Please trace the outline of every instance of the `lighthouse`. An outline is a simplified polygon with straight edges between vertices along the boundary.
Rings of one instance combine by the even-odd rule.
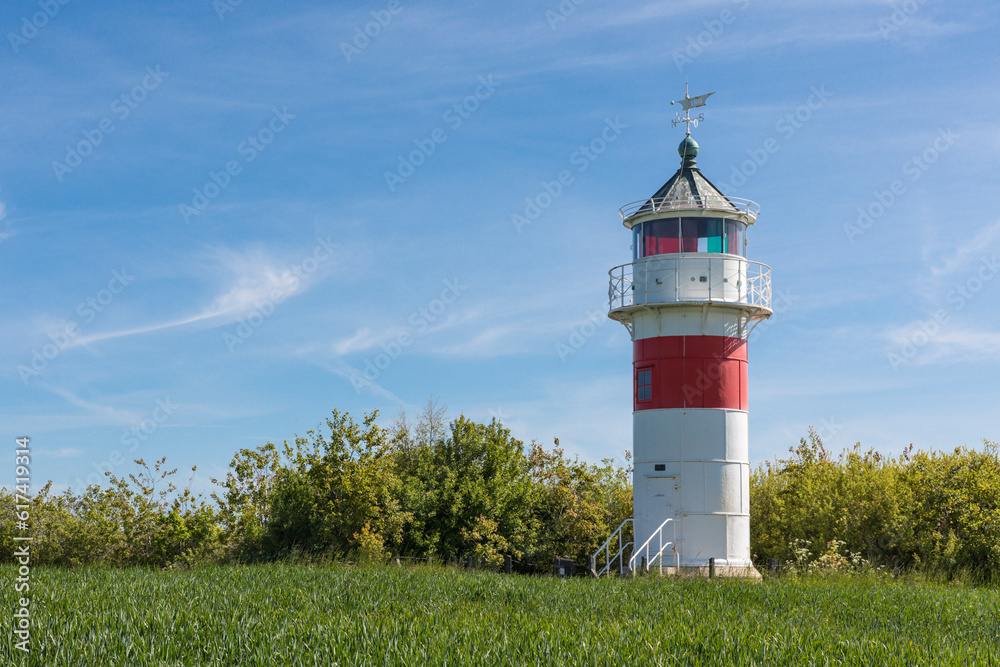
[[[620,215],[632,238],[632,262],[610,270],[609,317],[625,325],[633,341],[633,491],[634,511],[631,552],[621,542],[606,550],[609,558],[604,570],[609,571],[615,548],[623,569],[662,567],[707,571],[710,566],[720,575],[759,576],[751,564],[750,543],[748,421],[748,337],[756,324],[772,315],[770,267],[747,258],[746,231],[755,224],[760,207],[755,202],[722,194],[697,167],[698,146],[690,132],[704,117],[691,118],[691,109],[705,105],[710,93],[692,98],[687,93],[679,103],[685,112],[672,125],[684,124],[687,130],[678,148],[680,168],[653,196],[622,207]]]

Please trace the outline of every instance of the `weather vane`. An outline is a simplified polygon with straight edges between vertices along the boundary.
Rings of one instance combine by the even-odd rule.
[[[712,95],[714,91],[710,93],[694,97],[690,97],[688,91],[688,84],[685,80],[685,97],[683,100],[671,101],[670,104],[680,103],[686,115],[683,117],[678,113],[676,119],[671,121],[674,128],[680,123],[686,123],[686,135],[690,135],[691,126],[697,127],[699,122],[705,119],[702,114],[695,118],[691,118],[689,109],[698,107],[705,106],[707,98]]]

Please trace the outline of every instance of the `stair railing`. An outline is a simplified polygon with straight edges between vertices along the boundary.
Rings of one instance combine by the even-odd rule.
[[[610,574],[613,563],[617,560],[619,565],[619,572],[620,576],[624,572],[625,566],[623,552],[629,547],[633,545],[633,542],[624,542],[623,529],[628,523],[633,522],[633,518],[628,518],[623,521],[621,525],[617,528],[601,547],[594,553],[593,558],[595,564],[597,561],[597,557],[604,551],[606,563],[597,574],[598,579],[605,574]],[[618,539],[618,549],[612,557],[611,553],[611,545],[616,536]]]
[[[664,550],[669,547],[672,547],[674,558],[674,564],[675,568],[679,567],[679,555],[676,548],[676,525],[673,518],[667,518],[649,537],[642,546],[634,550],[628,562],[628,567],[633,574],[635,573],[635,560],[641,556],[645,556],[644,561],[645,571],[647,571],[655,559],[658,563],[658,566],[662,566],[662,555]],[[665,543],[663,541],[663,529],[668,523],[672,524],[674,535],[672,540]],[[657,551],[650,556],[650,547],[654,538],[656,538],[658,547]]]

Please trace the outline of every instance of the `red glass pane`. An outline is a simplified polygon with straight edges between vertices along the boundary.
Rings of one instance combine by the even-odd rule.
[[[741,241],[740,237],[741,231],[741,225],[732,221],[727,221],[726,239],[727,251],[728,253],[737,255],[741,254]]]
[[[679,219],[675,219],[660,220],[655,223],[657,227],[660,238],[659,243],[660,254],[675,253],[679,252]]]
[[[678,219],[655,220],[643,224],[643,256],[647,256],[679,252],[678,231]]]
[[[698,248],[697,242],[698,236],[699,219],[695,218],[683,218],[681,221],[681,229],[680,252],[697,252]]]
[[[657,238],[651,235],[647,229],[643,241],[643,252],[642,256],[646,257],[657,254]],[[647,223],[644,227],[645,229],[649,226]]]

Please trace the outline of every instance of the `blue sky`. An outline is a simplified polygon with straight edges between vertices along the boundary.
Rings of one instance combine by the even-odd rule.
[[[378,408],[387,421],[401,405],[413,416],[429,395],[477,421],[499,416],[521,439],[560,444],[588,460],[622,456],[631,443],[631,344],[624,328],[606,318],[608,269],[630,261],[630,237],[616,210],[655,192],[676,170],[682,129],[669,125],[688,77],[692,95],[715,91],[696,130],[700,169],[726,193],[759,201],[762,211],[750,235],[749,257],[773,266],[776,315],[754,333],[750,350],[750,452],[754,464],[783,454],[813,425],[836,450],[859,441],[889,454],[904,448],[946,449],[1000,437],[996,376],[1000,366],[1000,217],[995,208],[1000,107],[998,12],[993,2],[598,2],[509,2],[493,6],[432,0],[353,3],[218,1],[128,3],[7,1],[0,12],[0,273],[3,320],[0,407],[5,438],[32,437],[35,481],[77,488],[99,469],[126,475],[135,456],[198,469],[197,488],[223,473],[234,451],[306,433],[336,407],[358,416]]]

